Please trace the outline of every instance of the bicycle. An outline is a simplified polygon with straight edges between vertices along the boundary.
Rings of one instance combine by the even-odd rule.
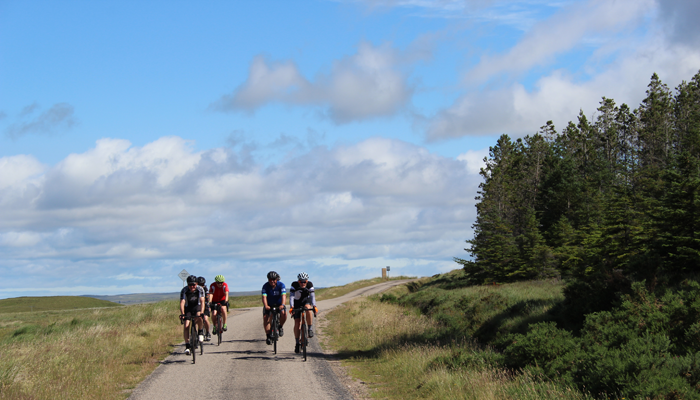
[[[274,354],[277,354],[277,343],[279,339],[280,316],[281,310],[281,306],[277,305],[271,306],[270,313],[271,311],[272,318],[270,322],[270,337],[273,343],[273,350]]]
[[[301,322],[300,331],[300,345],[302,349],[302,356],[304,361],[307,361],[307,355],[308,337],[307,339],[308,332],[308,328],[306,314],[307,311],[313,311],[315,318],[317,314],[317,311],[315,307],[311,308],[304,308],[294,311],[300,313]]]
[[[181,324],[184,324],[185,320],[190,320],[190,331],[189,338],[191,355],[192,355],[193,364],[197,363],[196,362],[196,351],[198,344],[200,349],[200,355],[203,355],[203,344],[199,340],[198,333],[195,321],[199,317],[193,316],[187,316],[183,314],[179,317],[181,317]]]

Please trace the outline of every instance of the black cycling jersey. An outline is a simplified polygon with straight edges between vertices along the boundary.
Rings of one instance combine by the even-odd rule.
[[[298,281],[294,281],[290,286],[290,305],[293,309],[296,303],[296,307],[300,307],[306,304],[311,304],[316,307],[315,290],[311,281],[307,281],[306,288],[302,288]]]
[[[200,298],[204,296],[204,290],[199,286],[197,286],[196,290],[192,291],[189,290],[189,287],[184,287],[181,292],[180,296],[181,300],[185,300],[185,311],[190,312],[194,311],[195,312],[200,311]]]

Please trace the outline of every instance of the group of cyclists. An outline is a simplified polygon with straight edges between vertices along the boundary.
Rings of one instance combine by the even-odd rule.
[[[189,343],[190,320],[184,318],[194,316],[200,343],[211,339],[212,334],[216,335],[216,325],[211,333],[209,317],[217,317],[219,310],[223,323],[223,331],[227,331],[227,317],[229,306],[229,289],[223,275],[217,275],[207,291],[205,278],[191,275],[187,278],[187,286],[183,288],[180,294],[180,317],[184,324],[183,334],[186,345],[185,354],[189,356],[192,350]],[[300,353],[300,342],[301,319],[304,314],[308,328],[308,338],[314,337],[313,324],[313,315],[317,312],[314,286],[306,272],[301,272],[290,286],[289,293],[289,314],[294,319],[295,353]],[[286,303],[287,293],[285,284],[280,281],[280,275],[274,271],[270,271],[267,275],[267,282],[262,286],[263,325],[266,335],[266,344],[272,344],[271,329],[272,312],[277,309],[280,313],[279,337],[284,335],[283,327],[287,319]]]
[[[227,319],[229,304],[229,291],[228,286],[223,275],[216,275],[215,282],[211,284],[208,291],[206,289],[206,279],[203,277],[197,277],[191,274],[187,279],[187,286],[182,289],[180,295],[180,317],[184,322],[184,329],[183,334],[186,345],[185,355],[190,355],[190,352],[195,350],[190,348],[189,336],[190,320],[183,318],[193,316],[197,317],[195,320],[199,337],[199,342],[210,341],[212,334],[217,334],[216,325],[210,330],[211,325],[209,318],[212,316],[217,317],[217,314],[223,321],[223,331],[227,331]]]

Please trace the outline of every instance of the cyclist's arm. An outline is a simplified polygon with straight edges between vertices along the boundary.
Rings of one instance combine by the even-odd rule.
[[[290,308],[292,309],[294,308],[294,304],[295,290],[293,287],[290,287]]]
[[[227,288],[225,291],[225,302],[227,302],[228,304],[229,300],[229,292]]]
[[[315,289],[313,287],[308,291],[310,292],[309,295],[313,306],[315,307],[316,305],[315,293]]]
[[[180,303],[180,307],[181,315],[184,314],[185,314],[185,300],[183,299],[181,299]]]
[[[268,295],[264,294],[262,296],[262,302],[265,309],[268,309],[269,307],[267,301],[267,296]]]
[[[283,307],[286,303],[286,293],[284,294],[282,294],[282,301],[281,303]]]
[[[205,299],[204,297],[200,297],[200,311],[201,315],[204,315],[205,305]]]

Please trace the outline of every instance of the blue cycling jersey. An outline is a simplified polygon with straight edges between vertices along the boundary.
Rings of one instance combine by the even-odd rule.
[[[262,295],[267,297],[267,304],[271,306],[276,305],[282,305],[282,296],[286,294],[286,288],[283,282],[278,281],[274,289],[269,282],[265,283],[262,288]]]

